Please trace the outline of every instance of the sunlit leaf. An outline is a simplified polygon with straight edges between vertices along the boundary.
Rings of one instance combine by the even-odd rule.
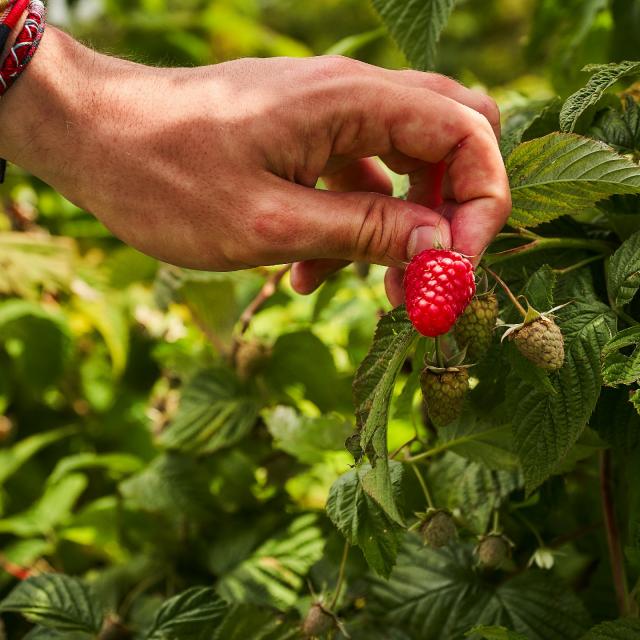
[[[529,228],[565,215],[572,215],[592,206],[598,201],[614,194],[640,194],[640,174],[637,165],[619,155],[608,146],[600,142],[572,134],[553,133],[546,136],[523,143],[513,150],[506,162],[511,188],[513,207],[509,223],[516,226]]]

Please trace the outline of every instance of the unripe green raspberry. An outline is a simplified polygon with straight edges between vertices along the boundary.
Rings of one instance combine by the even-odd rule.
[[[524,356],[537,366],[548,371],[555,371],[561,368],[564,362],[564,340],[560,329],[552,319],[542,316],[511,333],[509,337]]]
[[[457,419],[461,413],[465,397],[469,388],[469,375],[466,368],[452,368],[439,372],[434,371],[427,367],[423,371],[421,377],[421,387],[428,415],[435,427],[446,426]]]
[[[335,620],[332,614],[323,608],[321,604],[317,602],[311,606],[303,623],[302,629],[302,633],[305,638],[319,638],[324,636],[331,630],[335,628],[336,624]]]
[[[509,541],[503,536],[499,534],[489,534],[480,541],[476,549],[479,565],[487,569],[497,569],[508,559],[511,550]]]
[[[456,537],[457,529],[454,520],[450,513],[444,510],[435,510],[430,513],[428,513],[420,529],[424,543],[429,546],[435,548],[439,548],[447,545]]]
[[[492,293],[488,293],[472,300],[456,323],[454,333],[458,346],[462,349],[466,348],[467,355],[472,361],[476,361],[483,357],[491,344],[499,310],[497,297]]]

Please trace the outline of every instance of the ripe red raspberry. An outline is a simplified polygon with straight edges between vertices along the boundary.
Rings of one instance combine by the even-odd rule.
[[[435,249],[428,249],[418,254],[412,259],[405,272],[404,283],[407,312],[412,323],[419,332],[426,336],[434,337],[448,332],[467,305],[475,293],[475,284],[473,266],[465,257],[454,251]]]

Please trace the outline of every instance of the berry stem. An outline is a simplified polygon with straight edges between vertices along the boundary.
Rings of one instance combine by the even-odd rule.
[[[420,484],[424,493],[427,504],[429,508],[435,508],[433,501],[426,483],[422,475],[415,465],[411,464],[412,469],[413,469]]]
[[[611,450],[603,450],[600,455],[600,492],[612,573],[618,608],[621,616],[627,616],[629,609],[629,598],[624,559],[620,537],[620,533],[615,514],[615,509],[613,501],[613,486]]]
[[[434,341],[435,343],[435,354],[436,362],[438,367],[444,368],[444,360],[442,350],[442,341],[441,343],[442,336],[437,336]]]
[[[329,607],[330,611],[333,611],[338,601],[340,593],[342,589],[344,581],[346,565],[347,560],[350,547],[349,543],[345,540],[339,571],[338,577],[333,597],[331,603]]]
[[[492,532],[496,532],[496,533],[500,532],[500,524],[499,511],[498,509],[494,509],[493,513],[492,524]]]
[[[527,313],[524,308],[517,299],[503,280],[492,270],[486,266],[483,268],[498,282],[505,292],[513,304],[523,317],[526,317]]]

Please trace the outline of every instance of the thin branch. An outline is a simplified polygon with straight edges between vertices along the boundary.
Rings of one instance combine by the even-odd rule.
[[[619,613],[622,617],[628,614],[629,606],[628,600],[629,598],[624,559],[620,537],[620,533],[616,519],[613,498],[613,488],[611,450],[605,450],[600,453],[600,492],[612,573]]]
[[[255,298],[249,304],[241,314],[239,322],[240,324],[238,334],[241,336],[246,332],[254,316],[266,302],[270,298],[276,293],[279,284],[283,278],[290,270],[293,265],[289,264],[271,274]]]

